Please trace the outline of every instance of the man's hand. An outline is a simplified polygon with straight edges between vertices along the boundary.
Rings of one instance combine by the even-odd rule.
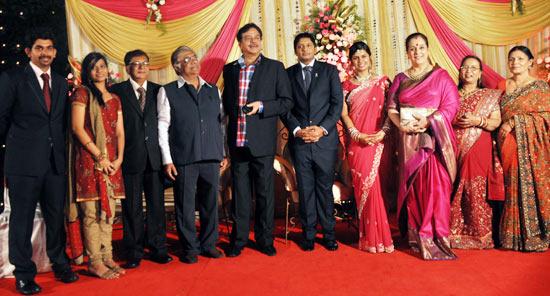
[[[176,179],[177,174],[178,176],[177,170],[173,163],[169,163],[164,166],[164,171],[167,176],[173,181],[177,180]]]
[[[262,105],[261,101],[254,101],[256,102],[249,103],[245,106],[250,107],[253,109],[249,112],[245,114],[249,116],[252,115],[258,113],[261,103]]]
[[[300,130],[296,132],[296,137],[302,138],[302,141],[303,139],[305,143],[312,143],[317,142],[323,135],[324,137],[324,133],[323,129],[318,126],[310,126],[308,127]]]

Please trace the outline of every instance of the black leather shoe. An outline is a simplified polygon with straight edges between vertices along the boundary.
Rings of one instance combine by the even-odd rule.
[[[211,248],[211,249],[203,251],[201,254],[206,257],[210,258],[214,258],[215,259],[223,257],[223,254],[219,250],[215,248]]]
[[[122,267],[126,269],[132,269],[136,268],[140,266],[141,259],[129,259]]]
[[[198,258],[197,255],[185,255],[181,257],[180,260],[181,261],[184,263],[189,264],[194,264],[198,262]]]
[[[229,257],[236,257],[240,255],[241,254],[242,248],[241,247],[231,246],[226,252],[226,256]]]
[[[167,255],[152,255],[151,257],[150,255],[150,260],[156,263],[161,264],[166,264],[174,260],[173,259],[171,256]]]
[[[338,248],[338,244],[336,240],[326,240],[325,242],[324,240],[324,245],[327,250],[332,251],[336,251]]]
[[[55,278],[59,280],[64,283],[72,283],[78,280],[79,278],[79,276],[73,271],[69,268],[61,272],[55,272]]]
[[[314,249],[314,240],[305,240],[301,242],[301,247],[303,251],[313,251]]]
[[[16,280],[16,290],[21,294],[25,295],[29,295],[36,294],[41,292],[41,287],[33,280]]]
[[[268,256],[275,256],[276,254],[276,250],[273,245],[270,245],[262,248],[260,248],[260,252],[261,252]]]

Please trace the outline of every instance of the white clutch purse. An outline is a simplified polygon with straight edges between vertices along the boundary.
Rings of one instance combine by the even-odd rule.
[[[437,110],[432,108],[412,107],[401,107],[400,110],[400,122],[402,126],[406,126],[412,122],[416,121],[415,116],[420,117],[427,117],[431,115],[432,113],[436,111]]]

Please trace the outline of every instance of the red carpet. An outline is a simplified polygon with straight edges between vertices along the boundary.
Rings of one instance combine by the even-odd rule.
[[[42,295],[133,295],[326,295],[550,295],[550,253],[523,253],[497,250],[477,251],[455,251],[460,259],[449,262],[426,262],[414,256],[406,249],[399,248],[393,254],[370,254],[357,250],[353,245],[356,231],[345,223],[338,223],[337,230],[340,248],[337,252],[329,252],[316,243],[314,252],[302,252],[294,241],[284,244],[284,224],[280,221],[275,233],[281,235],[276,239],[277,257],[268,257],[253,249],[246,248],[240,257],[215,259],[199,257],[199,264],[187,265],[175,260],[167,265],[160,265],[144,260],[139,268],[116,280],[107,281],[80,274],[82,279],[72,284],[64,284],[55,281],[52,273],[40,274],[36,279],[43,289]],[[15,295],[14,279],[0,279],[0,295]],[[171,253],[176,255],[179,246],[174,235],[170,234],[169,240]],[[226,227],[222,224],[221,245],[223,249],[227,244]],[[298,229],[293,229],[290,238],[297,241],[300,237]],[[119,229],[115,234],[119,239],[122,233]],[[84,266],[76,269],[84,271]]]

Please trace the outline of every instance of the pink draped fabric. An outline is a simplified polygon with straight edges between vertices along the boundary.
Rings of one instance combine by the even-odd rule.
[[[450,214],[450,199],[453,179],[456,174],[456,142],[451,123],[457,113],[459,105],[459,98],[456,86],[446,71],[436,66],[432,72],[420,82],[412,82],[403,72],[397,75],[389,91],[388,102],[388,108],[399,111],[402,106],[427,108],[437,110],[429,116],[430,126],[427,132],[415,134],[400,133],[399,154],[399,166],[400,172],[398,198],[398,215],[405,204],[407,210],[410,241],[412,247],[419,247],[424,259],[451,259],[455,257],[450,250],[448,243]],[[444,241],[444,246],[437,244],[438,240]]]
[[[83,0],[86,2],[97,7],[119,15],[145,21],[148,11],[145,5],[146,1],[142,0]],[[163,21],[168,21],[182,18],[200,11],[217,1],[215,0],[166,0],[166,4],[161,7],[162,17],[163,15]]]
[[[475,55],[464,43],[447,25],[427,0],[420,0],[420,3],[429,22],[440,43],[448,56],[456,67],[460,67],[460,63],[463,57],[469,55]],[[483,81],[488,88],[496,88],[500,81],[505,79],[487,65],[483,63]]]
[[[237,0],[233,9],[216,40],[211,46],[208,51],[203,57],[201,61],[201,77],[210,83],[215,84],[219,78],[233,45],[236,34],[239,28],[241,18],[246,0]]]
[[[384,202],[379,170],[387,168],[385,163],[381,164],[384,142],[370,146],[351,141],[348,148],[348,161],[352,173],[354,190],[359,219],[359,248],[372,253],[381,252],[392,252],[394,248]],[[385,75],[364,82],[360,85],[356,85],[347,80],[343,84],[344,93],[347,93],[347,102],[349,110],[349,115],[356,128],[363,133],[372,134],[381,130],[385,117],[385,110],[384,106],[385,94],[389,81]]]

